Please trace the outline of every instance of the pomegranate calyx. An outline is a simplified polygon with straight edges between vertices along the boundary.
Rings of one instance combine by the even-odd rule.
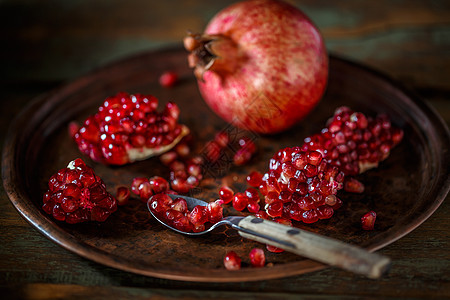
[[[207,71],[214,71],[218,73],[225,72],[231,73],[236,69],[240,56],[236,43],[226,36],[220,35],[212,35],[204,34],[204,35],[188,33],[188,34],[184,39],[184,45],[187,51],[189,51],[188,60],[189,66],[194,69],[194,73],[197,79],[203,81],[203,74]]]

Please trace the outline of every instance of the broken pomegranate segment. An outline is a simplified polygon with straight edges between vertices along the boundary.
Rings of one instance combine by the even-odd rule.
[[[241,267],[241,259],[234,251],[230,251],[225,255],[224,260],[224,265],[226,269],[232,271],[239,270]]]
[[[356,175],[365,171],[371,168],[377,167],[379,163],[388,157],[390,150],[400,142],[403,136],[403,130],[392,126],[390,121],[386,114],[380,114],[375,118],[367,117],[362,113],[354,111],[347,107],[341,107],[336,110],[334,115],[328,122],[327,126],[319,133],[305,139],[302,150],[307,151],[315,150],[321,153],[329,163],[336,166],[347,175]]]
[[[180,197],[173,200],[166,193],[160,193],[152,196],[148,201],[148,206],[156,216],[166,224],[184,232],[200,232],[205,230],[207,225],[208,226],[218,222],[223,219],[223,215],[222,200],[218,200],[211,202],[206,206],[196,205],[190,212],[185,199]]]
[[[371,212],[366,213],[361,219],[362,228],[365,230],[372,230],[374,229],[375,221],[377,216],[375,212],[373,211],[369,211]]]
[[[43,198],[43,210],[59,221],[64,221],[71,224],[87,221],[97,221],[102,222],[106,220],[111,214],[117,210],[117,200],[110,194],[106,190],[104,182],[94,173],[93,169],[87,166],[80,158],[70,162],[66,168],[60,170],[50,178],[48,185],[48,189]]]
[[[314,223],[321,219],[331,218],[335,210],[342,206],[342,201],[335,195],[342,188],[349,192],[358,193],[364,192],[364,184],[349,176],[356,175],[372,167],[376,167],[380,161],[386,159],[392,148],[400,142],[403,136],[403,131],[392,126],[386,115],[380,115],[374,119],[367,117],[361,113],[355,112],[346,107],[337,108],[334,116],[320,133],[307,138],[302,146],[282,149],[275,154],[269,163],[269,170],[263,177],[259,189],[264,196],[265,204],[265,210],[270,217],[275,218],[280,217],[308,223]]]
[[[132,95],[121,92],[114,96],[107,98],[99,108],[96,114],[88,117],[83,124],[73,135],[80,151],[95,161],[113,165],[122,165],[149,158],[166,152],[172,148],[185,136],[190,132],[186,126],[178,124],[178,119],[180,111],[175,103],[169,101],[162,112],[157,112],[158,100],[154,96],[137,94]],[[71,123],[70,132],[74,132],[75,125]]]

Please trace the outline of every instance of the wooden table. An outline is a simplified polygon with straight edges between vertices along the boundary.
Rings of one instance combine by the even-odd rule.
[[[80,257],[49,241],[28,224],[16,211],[1,186],[0,201],[0,289],[3,296],[37,299],[81,297],[87,298],[98,297],[131,298],[136,299],[152,297],[166,298],[262,299],[321,298],[325,296],[352,298],[368,297],[425,298],[450,298],[450,204],[446,200],[429,219],[413,232],[378,252],[393,259],[392,271],[385,277],[374,281],[333,268],[298,276],[264,281],[237,283],[197,283],[166,280],[137,275],[106,267]],[[20,2],[7,0],[0,3],[1,68],[0,73],[1,96],[0,123],[2,144],[9,123],[31,99],[60,85],[105,64],[129,55],[169,45],[179,44],[187,29],[201,31],[210,18],[231,1],[162,1],[158,3],[140,0],[120,1],[34,1]],[[373,67],[400,81],[434,107],[449,125],[450,117],[450,3],[446,1],[336,1],[291,1],[304,10],[322,31],[328,48],[331,52]]]

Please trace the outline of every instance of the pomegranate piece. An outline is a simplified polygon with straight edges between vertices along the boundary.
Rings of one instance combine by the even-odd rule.
[[[262,179],[263,175],[260,173],[256,171],[252,171],[246,178],[247,183],[251,186],[256,188],[259,187],[262,183]]]
[[[159,77],[159,81],[160,85],[166,88],[169,88],[174,86],[178,81],[178,75],[176,72],[172,71],[166,71]]]
[[[224,265],[226,269],[232,271],[239,270],[241,267],[241,259],[234,251],[230,251],[225,255],[224,260]]]
[[[264,267],[265,263],[265,255],[263,250],[259,248],[253,248],[250,252],[249,254],[250,262],[253,267]]]
[[[369,211],[371,212],[366,213],[361,219],[362,228],[365,230],[373,230],[374,228],[376,217],[377,216],[375,212],[373,211]]]
[[[186,126],[178,124],[179,108],[175,103],[169,102],[161,113],[157,111],[158,101],[154,96],[137,94],[132,95],[122,92],[114,96],[107,98],[99,108],[96,114],[88,117],[78,131],[73,134],[73,138],[77,144],[80,151],[95,161],[113,165],[123,165],[165,153],[175,146],[190,131]]]
[[[256,151],[256,146],[254,142],[247,137],[244,136],[238,140],[239,147],[237,151],[235,153],[233,157],[233,161],[235,165],[240,166],[244,165],[250,161]]]
[[[130,190],[126,187],[125,187],[122,186],[117,188],[116,199],[118,203],[118,205],[125,205],[129,202],[130,194]]]
[[[304,150],[315,150],[321,153],[327,161],[329,163],[336,166],[347,175],[356,175],[365,171],[371,168],[377,167],[379,163],[388,157],[390,150],[402,140],[403,134],[402,130],[393,126],[387,116],[382,113],[375,118],[367,117],[362,113],[354,111],[347,107],[341,107],[335,110],[334,116],[329,120],[326,128],[322,129],[321,133],[306,138],[302,148]]]
[[[111,214],[117,210],[117,200],[106,191],[106,187],[103,181],[94,173],[93,169],[87,166],[80,158],[70,162],[66,168],[60,170],[50,178],[48,185],[48,189],[43,198],[43,210],[48,214],[52,215],[56,220],[63,221],[72,224],[87,221],[97,221],[102,222],[106,220]]]
[[[275,246],[270,245],[266,245],[266,249],[270,252],[275,253],[281,253],[285,251],[284,249],[279,248]]]

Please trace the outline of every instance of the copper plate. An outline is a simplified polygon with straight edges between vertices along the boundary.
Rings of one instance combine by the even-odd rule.
[[[73,159],[81,156],[67,132],[67,124],[72,120],[82,121],[87,115],[92,114],[105,98],[119,91],[134,93],[149,93],[158,97],[162,103],[174,99],[181,108],[181,122],[187,124],[195,134],[196,151],[201,152],[201,145],[219,130],[226,129],[233,135],[244,133],[228,125],[211,112],[199,95],[195,79],[187,66],[185,52],[180,48],[141,54],[113,64],[91,73],[37,99],[16,118],[9,131],[2,157],[2,174],[5,188],[14,206],[25,219],[47,237],[70,251],[102,264],[127,271],[150,276],[179,280],[225,282],[270,279],[305,273],[326,267],[316,262],[289,253],[275,254],[267,252],[267,261],[273,263],[273,267],[259,268],[243,267],[240,271],[230,272],[224,269],[222,259],[227,250],[234,250],[246,260],[252,247],[265,247],[257,243],[240,238],[237,233],[225,228],[209,235],[195,238],[183,236],[168,230],[151,218],[143,203],[135,199],[127,206],[121,208],[105,222],[70,225],[56,221],[44,213],[41,208],[43,195],[49,177]],[[358,178],[367,185],[364,195],[354,195],[342,192],[338,195],[346,202],[332,218],[307,226],[301,224],[297,226],[373,250],[379,249],[397,240],[424,222],[441,204],[449,191],[449,132],[443,121],[429,106],[385,76],[360,65],[331,56],[329,85],[326,95],[313,113],[291,130],[274,136],[262,136],[246,132],[258,145],[260,150],[249,165],[244,168],[231,167],[225,156],[220,163],[205,169],[207,178],[196,192],[207,200],[215,200],[220,184],[229,183],[236,191],[245,189],[244,178],[252,170],[266,171],[269,158],[281,147],[299,145],[305,137],[321,129],[336,107],[344,105],[371,115],[382,112],[389,114],[394,124],[405,129],[405,139],[377,169],[369,171]],[[159,175],[167,177],[168,171],[157,158],[121,167],[108,167],[84,159],[107,184],[110,192],[114,194],[117,186],[130,184],[133,177]],[[158,76],[165,70],[175,70],[181,77],[180,83],[172,89],[164,89],[158,85]],[[369,232],[361,230],[360,217],[369,210],[375,210],[378,215],[375,230]],[[235,213],[231,208],[226,213]]]

